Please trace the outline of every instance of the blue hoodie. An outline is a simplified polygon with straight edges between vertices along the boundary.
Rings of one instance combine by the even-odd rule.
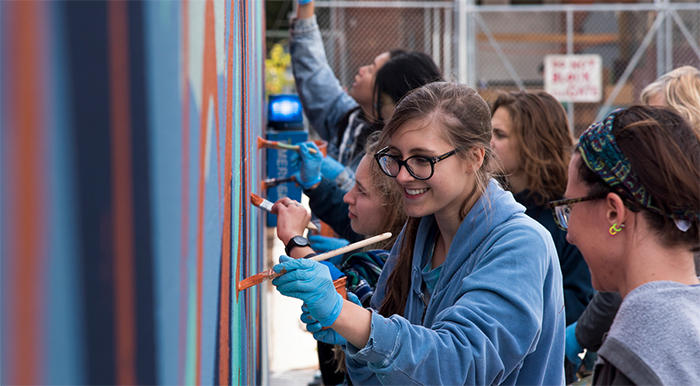
[[[460,385],[464,384],[545,385],[563,385],[564,378],[565,315],[561,272],[555,247],[548,231],[524,213],[525,208],[514,200],[512,194],[501,189],[495,181],[491,181],[487,190],[464,219],[451,245],[434,290],[426,309],[421,298],[424,249],[431,247],[435,224],[433,215],[421,218],[414,250],[411,289],[403,317],[396,315],[386,318],[373,310],[369,342],[361,349],[348,344],[345,350],[348,371],[354,384],[387,384]],[[384,299],[387,280],[396,263],[403,232],[392,251],[380,278],[371,307],[377,310]]]

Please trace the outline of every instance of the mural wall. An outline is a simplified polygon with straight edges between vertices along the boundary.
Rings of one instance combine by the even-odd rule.
[[[236,282],[262,270],[262,216],[246,200],[264,168],[254,140],[263,130],[263,1],[242,0],[153,1],[0,1],[0,126],[0,221],[0,302],[0,380],[1,384],[258,384],[264,381],[266,355],[262,339],[262,295],[256,287],[237,294]]]

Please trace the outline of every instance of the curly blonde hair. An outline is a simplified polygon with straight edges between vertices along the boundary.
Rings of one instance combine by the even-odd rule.
[[[691,66],[684,66],[678,68],[663,75],[654,82],[646,86],[643,90],[640,96],[641,102],[648,106],[651,98],[660,94],[663,95],[665,103],[679,112],[684,118],[688,120],[695,131],[700,133],[700,70]]]

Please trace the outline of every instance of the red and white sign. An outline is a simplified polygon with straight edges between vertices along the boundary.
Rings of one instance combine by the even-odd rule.
[[[600,55],[546,55],[545,60],[544,83],[546,92],[552,95],[561,102],[600,102],[603,96],[602,79],[602,60]]]

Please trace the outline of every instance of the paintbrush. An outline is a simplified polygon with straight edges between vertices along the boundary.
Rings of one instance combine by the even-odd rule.
[[[261,197],[251,192],[251,203],[255,206],[268,212],[270,212],[274,204],[268,200],[264,199]],[[306,226],[307,229],[318,230],[318,227],[311,222],[309,222]]]
[[[341,248],[311,257],[310,260],[319,261],[323,261],[335,256],[336,256],[364,247],[389,238],[392,236],[391,231],[380,235],[375,236],[353,243]],[[273,279],[280,276],[286,272],[275,273],[272,269],[270,269],[249,277],[239,282],[237,286],[238,291],[241,291],[261,283],[264,281]]]
[[[296,179],[294,175],[291,176],[283,178],[269,178],[261,182],[261,190],[266,190],[277,186],[283,183],[292,182],[296,182]]]
[[[259,136],[258,135],[257,141],[257,145],[258,149],[265,147],[266,148],[299,151],[299,145],[295,145],[287,144],[283,142],[276,141],[266,140]],[[312,148],[309,148],[309,154],[316,154],[316,150]]]

